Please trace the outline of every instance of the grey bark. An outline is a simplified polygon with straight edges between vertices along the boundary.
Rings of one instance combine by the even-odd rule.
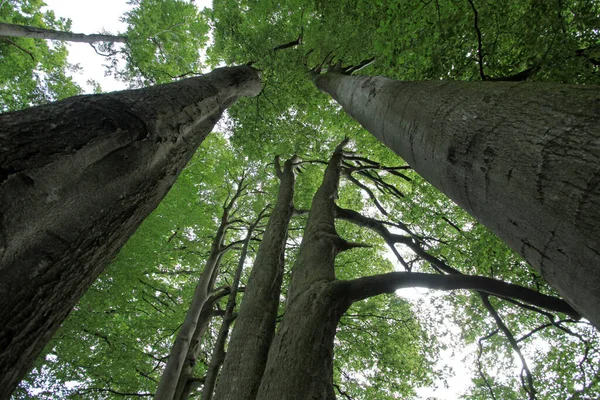
[[[195,333],[199,318],[205,304],[209,297],[209,293],[216,277],[222,254],[226,251],[223,245],[227,229],[230,224],[229,217],[236,200],[244,191],[245,187],[242,179],[239,183],[235,194],[224,203],[222,217],[211,247],[211,251],[196,286],[192,300],[188,309],[183,323],[177,334],[166,365],[158,385],[154,398],[158,400],[170,400],[175,398],[176,390],[190,347],[193,343]]]
[[[338,236],[334,225],[335,205],[342,158],[342,145],[340,145],[331,159],[326,170],[322,184],[313,198],[312,205],[297,260],[293,268],[285,313],[270,350],[262,381],[256,398],[260,400],[323,399],[331,400],[335,399],[333,388],[333,349],[335,333],[339,319],[350,304],[349,298],[340,291],[341,286],[335,283],[334,260],[344,241]]]
[[[313,77],[316,86],[333,97],[344,109],[370,132],[399,155],[427,180],[485,225],[522,256],[578,311],[598,328],[600,324],[600,152],[600,91],[599,87],[530,83],[494,82],[400,82],[381,77],[351,76],[331,72]]]
[[[257,70],[244,66],[218,69],[204,76],[139,90],[78,97],[22,111],[0,115],[0,322],[0,399],[7,398],[51,336],[81,296],[144,219],[158,204],[225,109],[242,96],[256,96],[261,89]]]
[[[186,399],[184,393],[190,393],[194,390],[196,386],[203,382],[203,378],[196,378],[193,373],[202,347],[201,345],[203,336],[207,329],[212,318],[222,312],[213,309],[214,305],[218,299],[231,293],[231,288],[224,288],[213,293],[205,303],[199,317],[180,375],[178,380],[174,399]]]
[[[293,159],[284,162],[283,171],[276,160],[277,173],[281,181],[276,204],[269,220],[254,263],[234,326],[221,372],[222,378],[217,385],[215,399],[248,400],[255,398],[264,370],[269,350],[274,334],[284,267],[284,256],[288,225],[293,212],[294,182]]]
[[[0,23],[0,36],[17,37],[22,37],[38,39],[42,39],[89,43],[102,42],[119,42],[124,43],[128,41],[127,36],[119,35],[93,34],[88,34],[74,33],[50,29],[19,25],[7,23]]]
[[[214,390],[219,372],[226,355],[225,346],[228,337],[231,324],[236,317],[234,313],[239,284],[244,267],[249,246],[254,230],[262,218],[262,211],[253,225],[249,226],[240,254],[237,268],[231,284],[231,292],[229,296],[222,322],[213,350],[212,355],[206,375],[201,400],[211,400],[213,397]],[[183,393],[180,400],[187,400],[189,393]]]

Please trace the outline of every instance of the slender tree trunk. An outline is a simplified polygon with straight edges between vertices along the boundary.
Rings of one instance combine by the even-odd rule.
[[[215,395],[215,400],[249,400],[255,398],[265,366],[269,350],[274,334],[284,267],[284,256],[288,225],[293,212],[294,177],[293,159],[285,162],[282,172],[276,160],[277,173],[281,181],[277,201],[258,250],[235,323],[222,369],[221,376]]]
[[[245,190],[243,177],[239,183],[235,194],[225,202],[220,224],[215,235],[209,256],[205,266],[200,276],[191,302],[182,325],[177,335],[173,345],[164,371],[159,382],[154,398],[158,400],[174,400],[179,380],[182,374],[182,370],[191,347],[194,343],[194,336],[200,315],[207,300],[218,272],[221,256],[231,246],[222,246],[227,229],[230,224],[229,215],[236,201]]]
[[[596,87],[536,83],[482,82],[400,82],[381,77],[349,76],[335,72],[314,76],[316,86],[333,97],[352,116],[370,132],[404,159],[421,175],[485,225],[528,261],[571,305],[596,326],[600,327],[600,128],[600,89]]]
[[[340,145],[331,159],[326,170],[322,185],[314,196],[297,261],[293,268],[285,313],[270,350],[263,378],[256,398],[260,400],[324,399],[334,400],[333,383],[333,351],[335,332],[339,319],[350,304],[344,296],[339,295],[335,281],[334,263],[336,255],[344,248],[345,242],[338,236],[334,225],[335,203],[342,159],[342,145]]]
[[[239,284],[244,267],[249,246],[254,230],[262,218],[262,212],[255,222],[249,227],[239,258],[238,264],[231,286],[231,292],[228,299],[222,324],[217,337],[205,379],[202,394],[202,400],[212,400],[213,394],[219,372],[225,358],[225,345],[228,337],[231,324],[235,317],[234,312]],[[180,400],[187,400],[190,393],[183,392]]]
[[[187,399],[183,393],[191,393],[203,378],[196,378],[194,375],[194,368],[201,350],[202,339],[211,320],[215,315],[222,314],[222,311],[217,311],[213,309],[215,302],[228,293],[230,293],[231,287],[226,292],[222,294],[218,292],[210,296],[204,305],[199,317],[186,358],[179,377],[174,399]]]
[[[19,25],[7,23],[0,23],[0,36],[19,37],[24,37],[38,39],[42,39],[89,43],[102,42],[119,42],[124,43],[128,41],[127,36],[117,35],[95,34],[81,34],[55,30],[51,29]]]
[[[0,399],[7,398],[51,336],[85,291],[147,215],[158,205],[190,158],[226,108],[242,96],[256,96],[261,89],[257,70],[244,66],[218,69],[204,76],[139,90],[78,97],[22,111],[0,115],[0,322]]]
[[[228,222],[228,209],[226,209],[212,244],[211,252],[207,260],[204,268],[198,280],[193,297],[185,317],[183,324],[179,330],[169,355],[168,360],[162,375],[155,394],[155,399],[173,399],[175,395],[177,384],[191,346],[193,345],[194,334],[197,328],[200,315],[207,300],[212,286],[213,276],[217,274],[224,239]]]

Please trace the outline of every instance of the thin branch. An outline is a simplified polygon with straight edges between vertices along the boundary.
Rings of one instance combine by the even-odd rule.
[[[30,56],[35,63],[36,60],[34,56],[31,52],[17,44],[11,40],[7,38],[2,38],[2,40],[16,47],[20,50],[24,52]]]
[[[340,386],[337,384],[333,383],[333,385],[340,395],[344,396],[346,399],[350,400],[354,400],[346,391],[342,390]]]
[[[108,54],[102,53],[95,47],[93,43],[89,43],[89,44],[98,55],[105,57],[110,57],[115,55],[119,52],[116,51],[114,51]]]
[[[274,53],[275,52],[300,45],[302,45],[302,34],[298,36],[298,38],[292,41],[277,46],[273,48]]]
[[[481,358],[483,350],[483,346],[482,342],[490,338],[498,333],[498,328],[492,332],[484,337],[480,338],[478,341],[478,355],[477,360],[478,368],[478,372],[481,377],[484,381],[486,385],[491,396],[492,400],[496,400],[496,398],[492,388],[488,380],[483,371],[481,362]]]
[[[410,271],[410,267],[399,253],[395,246],[396,241],[394,240],[394,236],[398,236],[390,233],[388,229],[379,221],[372,218],[366,217],[353,210],[345,209],[340,207],[336,207],[336,217],[356,224],[363,227],[371,229],[382,237],[392,252],[407,271]]]
[[[514,336],[510,330],[502,320],[498,313],[489,301],[489,296],[480,293],[481,299],[484,306],[492,316],[500,330],[502,331],[508,340],[510,345],[520,358],[522,365],[521,377],[524,390],[528,393],[530,400],[534,400],[536,397],[536,391],[533,385],[533,377],[529,368],[526,360],[522,353],[520,348]],[[524,371],[525,375],[525,380],[522,375]]]
[[[483,59],[484,57],[482,47],[482,34],[478,22],[478,12],[472,0],[466,0],[469,2],[474,13],[474,27],[476,31],[478,44],[478,48],[477,52],[478,56],[479,70],[480,76],[482,80],[486,80],[487,78],[484,72],[483,65]]]
[[[109,393],[121,396],[125,396],[146,397],[153,397],[155,393],[143,393],[125,392],[121,392],[114,390],[106,388],[88,388],[84,389],[77,390],[77,394],[84,394],[86,393],[95,391],[96,392],[100,392]]]
[[[373,202],[375,205],[383,215],[388,216],[389,214],[383,207],[378,200],[374,194],[367,186],[363,184],[355,178],[349,173],[344,170],[343,173],[344,177],[345,177],[357,186],[366,192],[369,197]]]

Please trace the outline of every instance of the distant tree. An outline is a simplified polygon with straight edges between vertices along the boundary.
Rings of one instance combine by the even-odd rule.
[[[37,39],[44,39],[60,41],[82,42],[92,44],[98,42],[118,42],[122,43],[127,42],[127,37],[123,36],[98,34],[82,34],[43,28],[5,23],[0,23],[0,36],[17,37],[23,37]]]

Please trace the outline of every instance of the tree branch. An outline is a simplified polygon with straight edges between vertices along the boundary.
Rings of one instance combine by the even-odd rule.
[[[490,302],[489,297],[483,293],[479,293],[484,306],[492,316],[500,330],[504,333],[510,345],[520,358],[522,364],[521,377],[523,389],[528,393],[530,400],[534,400],[535,398],[536,391],[533,385],[533,377],[529,368],[526,360],[521,351],[520,347],[511,331],[506,325]],[[524,372],[526,376],[523,380],[523,372]]]
[[[104,388],[87,388],[85,389],[81,389],[77,391],[77,394],[82,394],[95,391],[96,392],[100,392],[109,393],[121,396],[125,396],[146,397],[153,397],[155,393],[142,393],[124,392],[120,392],[115,390]]]
[[[386,293],[393,293],[399,289],[411,287],[420,287],[439,290],[451,290],[464,289],[480,291],[491,295],[512,298],[552,311],[564,313],[575,319],[580,319],[579,314],[567,303],[563,300],[555,297],[548,296],[524,287],[490,278],[480,276],[456,275],[441,275],[411,272],[394,272],[372,276],[364,277],[348,281],[340,281],[340,284],[346,285],[350,298],[353,302]]]
[[[11,45],[15,46],[15,47],[29,55],[34,62],[36,61],[35,57],[34,56],[31,52],[17,44],[11,40],[7,38],[3,38],[2,40]]]
[[[486,80],[487,78],[484,72],[483,65],[483,57],[484,57],[482,49],[482,34],[478,24],[478,12],[472,0],[466,0],[469,2],[474,13],[474,27],[476,31],[478,44],[478,48],[477,52],[478,56],[479,72],[482,80]]]

